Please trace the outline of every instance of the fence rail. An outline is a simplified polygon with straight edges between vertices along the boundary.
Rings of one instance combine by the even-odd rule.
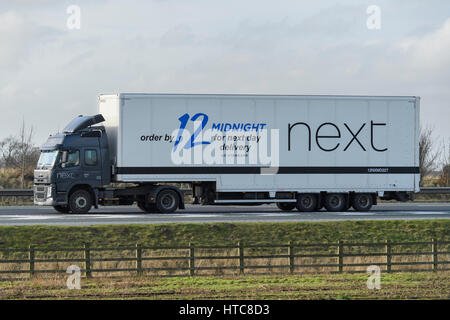
[[[420,188],[420,190],[419,194],[450,194],[450,187],[422,187],[424,188]]]
[[[23,197],[33,196],[33,189],[0,189],[0,196],[4,196]]]
[[[139,243],[134,246],[114,247],[91,247],[88,243],[79,248],[40,248],[31,245],[27,248],[16,249],[0,248],[0,275],[27,274],[31,277],[37,274],[50,273],[64,273],[70,264],[77,263],[82,265],[81,271],[89,278],[95,273],[131,272],[138,275],[151,272],[153,276],[165,276],[169,275],[188,276],[200,275],[201,271],[233,270],[240,274],[251,273],[265,268],[270,274],[277,270],[287,274],[311,273],[311,268],[321,268],[326,270],[312,270],[317,273],[345,273],[366,272],[366,269],[356,268],[377,265],[385,272],[441,271],[449,270],[450,258],[449,241],[438,241],[434,239],[430,241],[412,242],[395,242],[388,240],[383,242],[357,243],[339,241],[335,243],[316,243],[300,244],[291,242],[284,244],[250,245],[245,246],[241,241],[234,245],[220,246],[196,246],[191,243],[186,246],[145,246]],[[51,253],[78,254],[78,256],[68,257],[39,257],[44,253]],[[160,251],[171,250],[170,254],[151,256],[144,254],[149,251]],[[378,248],[383,251],[371,252],[355,252],[350,249],[354,248],[363,249]],[[99,266],[99,263],[126,262],[127,266]],[[421,261],[395,261],[400,257],[422,257]],[[329,251],[319,253],[307,252],[311,247],[324,248]],[[148,266],[145,262],[164,262],[162,266]],[[227,265],[214,265],[214,261],[227,261],[232,263]],[[96,257],[96,253],[103,253],[107,251],[115,255]],[[212,254],[206,250],[221,250],[222,255]],[[366,257],[378,259],[377,261],[365,261]],[[273,259],[278,259],[279,264],[272,264]],[[14,254],[22,254],[22,258],[17,258]],[[421,246],[421,250],[414,250],[417,246]],[[299,261],[299,259],[313,259],[305,261]],[[177,274],[171,274],[171,272],[182,272]],[[255,260],[263,263],[258,265]],[[175,260],[183,264],[176,264]],[[202,261],[210,262],[206,265]],[[281,249],[285,251],[274,252]],[[52,263],[57,265],[47,266]],[[178,251],[184,251],[183,255]],[[414,268],[420,265],[420,269]],[[350,262],[345,260],[354,259]]]

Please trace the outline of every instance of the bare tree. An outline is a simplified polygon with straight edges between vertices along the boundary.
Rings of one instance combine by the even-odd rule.
[[[419,163],[421,176],[420,185],[423,186],[423,179],[435,170],[437,165],[437,161],[440,155],[440,150],[434,150],[434,146],[435,146],[433,138],[433,128],[429,127],[424,128],[420,128],[419,149]]]
[[[0,156],[2,165],[7,168],[17,169],[20,170],[21,178],[21,187],[24,188],[25,184],[25,175],[33,169],[39,156],[39,149],[35,147],[32,141],[33,135],[33,128],[31,127],[27,130],[24,119],[18,136],[10,136],[0,142],[0,146],[1,152]]]
[[[441,181],[441,185],[446,187],[450,186],[450,138],[446,144],[444,141],[443,145],[442,154],[443,154],[442,159],[442,166]]]

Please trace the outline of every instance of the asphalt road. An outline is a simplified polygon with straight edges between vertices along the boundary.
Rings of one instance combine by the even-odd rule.
[[[404,220],[423,219],[450,219],[450,203],[384,203],[373,207],[370,212],[358,212],[351,210],[346,212],[332,213],[324,211],[308,213],[302,213],[295,210],[288,212],[282,212],[274,205],[250,206],[211,206],[187,205],[186,210],[180,210],[173,214],[145,214],[136,207],[102,207],[98,209],[93,209],[86,215],[64,214],[57,213],[50,207],[22,206],[10,207],[0,207],[0,225],[85,225],[108,224],[126,224],[133,223],[140,224],[177,222],[190,223],[215,222],[277,222],[310,221],[362,220],[385,220],[400,219]]]

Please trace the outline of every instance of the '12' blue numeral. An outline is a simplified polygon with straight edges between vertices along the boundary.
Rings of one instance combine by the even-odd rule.
[[[206,114],[202,113],[196,113],[191,119],[191,121],[195,121],[200,117],[202,117],[202,121],[201,125],[194,133],[191,137],[191,139],[185,144],[184,149],[188,149],[193,147],[197,145],[210,144],[210,142],[204,141],[198,141],[196,142],[195,140],[200,133],[205,127],[208,121],[208,117]],[[181,141],[183,132],[186,127],[190,117],[188,113],[186,113],[178,119],[180,122],[180,127],[174,145],[174,151],[176,151],[178,145]]]

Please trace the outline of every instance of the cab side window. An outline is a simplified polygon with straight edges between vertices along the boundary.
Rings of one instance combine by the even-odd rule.
[[[78,150],[74,151],[68,152],[67,156],[66,167],[69,167],[78,166],[80,163],[79,151]]]
[[[84,157],[84,161],[85,165],[90,166],[96,166],[98,162],[97,153],[97,151],[95,150],[85,150]]]

